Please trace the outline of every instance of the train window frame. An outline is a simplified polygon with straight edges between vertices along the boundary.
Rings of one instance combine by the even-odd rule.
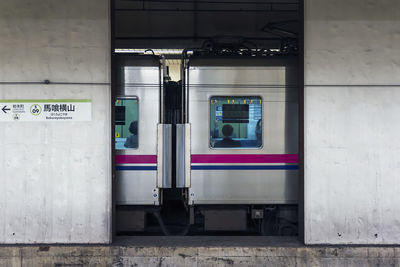
[[[137,133],[138,138],[138,142],[137,147],[133,148],[117,149],[115,144],[116,144],[114,135],[114,148],[116,152],[121,152],[117,154],[119,154],[122,152],[131,151],[135,150],[135,151],[140,149],[139,135],[140,123],[140,119],[139,121],[140,116],[139,97],[135,95],[131,95],[133,96],[115,96],[114,105],[115,108],[115,102],[118,100],[136,100],[137,102],[137,108],[138,134]],[[115,120],[115,113],[114,115],[114,122]],[[116,126],[115,124],[114,128]]]
[[[245,95],[241,94],[235,95],[228,95],[225,94],[221,95],[211,95],[208,99],[208,136],[207,140],[209,149],[214,150],[260,150],[264,149],[264,100],[262,96],[260,95]],[[237,98],[244,97],[255,97],[260,99],[261,101],[261,120],[262,124],[261,139],[261,146],[257,147],[212,147],[211,144],[211,102],[212,98],[216,98],[214,97],[227,97],[225,98],[231,97],[235,98],[236,96]]]

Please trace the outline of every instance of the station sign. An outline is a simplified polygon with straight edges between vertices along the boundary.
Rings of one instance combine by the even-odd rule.
[[[92,117],[92,106],[91,100],[85,99],[26,99],[20,100],[14,99],[16,100],[0,100],[0,122],[23,121],[34,121],[38,122],[49,121],[91,121]]]

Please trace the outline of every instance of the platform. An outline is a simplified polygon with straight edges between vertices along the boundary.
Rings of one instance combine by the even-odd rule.
[[[201,266],[303,266],[400,266],[400,247],[390,246],[304,246],[294,238],[250,237],[229,237],[215,236],[213,237],[139,237],[119,238],[113,245],[30,245],[0,246],[0,266],[69,266]]]

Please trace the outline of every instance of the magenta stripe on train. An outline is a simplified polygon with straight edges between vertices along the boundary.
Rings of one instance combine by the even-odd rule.
[[[115,162],[116,160],[116,164],[156,164],[157,162],[157,155],[116,155]]]
[[[298,154],[233,154],[195,154],[191,156],[191,163],[298,163]]]

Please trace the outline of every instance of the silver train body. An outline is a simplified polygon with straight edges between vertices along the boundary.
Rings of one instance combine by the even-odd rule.
[[[138,142],[136,148],[128,148],[124,146],[128,133],[124,136],[122,136],[123,129],[119,130],[117,124],[115,129],[116,139],[115,147],[116,155],[115,159],[116,169],[116,205],[159,205],[160,203],[158,180],[158,173],[159,165],[157,152],[159,143],[158,132],[161,114],[160,105],[161,100],[160,95],[162,84],[162,70],[158,57],[138,56],[123,56],[118,59],[116,102],[127,102],[123,116],[124,123],[122,127],[127,128],[131,121],[124,119],[130,116],[127,115],[130,110],[134,113],[138,128],[137,138]],[[136,105],[128,105],[130,100],[136,100]],[[120,111],[116,110],[116,124]]]
[[[173,184],[179,188],[187,189],[187,205],[271,204],[297,204],[298,178],[298,89],[296,85],[297,78],[295,64],[288,59],[224,58],[192,58],[185,60],[183,68],[183,89],[184,123],[176,125],[176,152],[173,156],[171,152],[172,126],[162,123],[163,100],[162,67],[156,57],[129,57],[121,61],[116,96],[116,106],[121,104],[117,100],[136,99],[136,118],[127,120],[119,113],[120,121],[116,127],[116,205],[161,205],[160,193],[163,188],[171,188]],[[235,100],[240,99],[247,115],[256,118],[253,111],[246,107],[246,101],[259,101],[257,119],[262,121],[261,139],[259,147],[213,148],[210,139],[213,123],[219,124],[217,143],[223,138],[220,130],[227,118],[219,116],[214,123],[211,112],[219,99]],[[138,143],[136,148],[130,149],[121,146],[130,138],[122,135],[132,120],[137,120],[138,130]],[[246,126],[238,126],[246,137],[253,135],[254,124]],[[176,157],[176,166],[172,166],[171,156]],[[171,168],[176,168],[176,177],[171,176]],[[126,108],[118,108],[118,112],[128,112]],[[233,108],[221,105],[225,108]]]
[[[187,107],[186,119],[191,128],[190,143],[191,162],[190,164],[189,205],[205,204],[297,204],[298,183],[298,97],[297,76],[295,62],[286,59],[200,58],[187,60],[184,70]],[[244,99],[253,97],[260,98],[262,123],[262,144],[256,148],[241,147],[233,148],[212,148],[210,144],[210,135],[212,123],[210,116],[212,99],[237,98]]]

